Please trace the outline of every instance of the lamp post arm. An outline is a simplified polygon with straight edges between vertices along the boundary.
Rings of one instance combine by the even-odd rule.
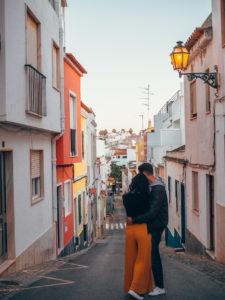
[[[203,82],[207,84],[213,88],[218,89],[219,85],[218,84],[218,73],[216,72],[210,72],[202,73],[204,72],[192,73],[185,73],[179,72],[179,76],[186,75],[189,81],[196,79],[200,78],[199,79],[203,80]]]

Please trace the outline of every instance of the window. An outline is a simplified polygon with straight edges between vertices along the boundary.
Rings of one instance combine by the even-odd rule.
[[[171,203],[171,178],[172,177],[168,176],[168,193],[169,203]]]
[[[124,156],[122,157],[126,159],[127,157],[128,156]]]
[[[193,171],[192,174],[192,192],[193,206],[193,210],[197,212],[199,212],[199,192],[198,173]]]
[[[76,98],[75,96],[70,94],[70,143],[71,147],[70,152],[71,152],[71,156],[73,156],[77,155],[77,105],[76,107],[77,103]]]
[[[176,212],[178,212],[179,204],[179,181],[175,180],[175,192],[176,206]]]
[[[86,158],[85,157],[85,143],[84,132],[82,129],[82,159]]]
[[[40,72],[41,66],[40,28],[40,24],[34,16],[29,9],[27,9],[26,30],[26,52],[27,56],[26,61],[26,70],[27,92],[27,103],[26,112],[33,115],[40,117],[47,115],[46,106],[46,77]]]
[[[54,43],[53,42],[52,55],[52,83],[54,88],[59,89],[60,87],[60,61],[59,52],[60,54],[59,47]]]
[[[223,48],[225,45],[225,1],[223,0],[220,1],[221,5],[221,28],[222,46]]]
[[[78,198],[78,218],[79,226],[81,224],[82,220],[82,205],[81,200],[82,202],[81,197],[81,195],[79,195]]]
[[[44,193],[44,189],[43,170],[43,151],[41,150],[31,150],[30,154],[30,158],[31,180],[31,198],[32,204],[34,204],[42,199]]]
[[[71,212],[71,182],[69,181],[65,182],[64,183],[64,204],[65,212],[65,216],[69,215]]]
[[[34,18],[32,13],[28,10],[27,14],[26,25],[26,33],[27,53],[27,64],[32,66],[36,69],[40,69],[40,56],[41,58],[40,51],[40,23]]]
[[[209,113],[211,110],[210,95],[210,86],[207,84],[205,84],[205,93],[206,109],[206,113]],[[204,72],[209,73],[209,69],[208,69]]]
[[[213,251],[214,249],[215,251],[215,210],[214,191],[214,176],[210,175],[206,175],[206,185],[207,189],[206,192],[207,196],[208,212],[209,230],[210,235],[208,236],[210,237],[209,242],[209,249]]]
[[[191,118],[193,118],[197,117],[197,110],[196,89],[196,81],[194,81],[190,83],[190,97],[191,113]]]

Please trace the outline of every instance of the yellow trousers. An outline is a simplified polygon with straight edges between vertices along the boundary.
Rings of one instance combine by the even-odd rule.
[[[138,224],[134,225],[127,225],[126,229],[125,254],[125,263],[124,286],[124,290],[126,294],[130,290],[132,290],[139,294],[144,294],[150,292],[152,289],[152,283],[151,260],[151,236],[148,232],[146,224]]]

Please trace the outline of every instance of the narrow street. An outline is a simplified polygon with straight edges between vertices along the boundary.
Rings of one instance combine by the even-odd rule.
[[[83,300],[101,300],[105,299],[112,300],[123,300],[123,264],[124,242],[124,212],[121,204],[121,200],[117,200],[116,205],[116,210],[114,216],[107,220],[105,231],[105,239],[98,241],[96,245],[87,252],[79,256],[64,258],[58,261],[55,270],[41,276],[40,279],[27,286],[22,286],[16,295],[6,298],[16,300],[43,300],[47,299],[58,300],[76,299]],[[197,258],[193,258],[184,254],[176,254],[163,246],[162,249],[165,273],[165,278],[167,295],[163,297],[157,297],[157,299],[168,299],[172,300],[176,299],[189,300],[212,299],[221,300],[225,298],[225,288],[221,277],[216,278],[219,269],[214,267],[213,263],[207,260],[203,261]],[[200,268],[200,264],[204,264],[211,273],[209,274]],[[223,269],[221,269],[221,274],[223,273]],[[180,255],[184,255],[183,259]]]

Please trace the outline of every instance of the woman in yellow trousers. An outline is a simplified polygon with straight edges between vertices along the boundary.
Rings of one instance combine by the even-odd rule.
[[[125,261],[124,284],[124,290],[127,295],[125,299],[136,299],[140,300],[143,299],[143,295],[149,293],[152,289],[151,257],[150,259],[151,251],[151,236],[148,231],[147,224],[137,224],[133,225],[127,225],[125,239]],[[149,184],[147,179],[144,174],[139,174],[133,178],[129,192],[123,196],[123,202],[126,210],[127,216],[133,218],[146,212],[149,208]]]

